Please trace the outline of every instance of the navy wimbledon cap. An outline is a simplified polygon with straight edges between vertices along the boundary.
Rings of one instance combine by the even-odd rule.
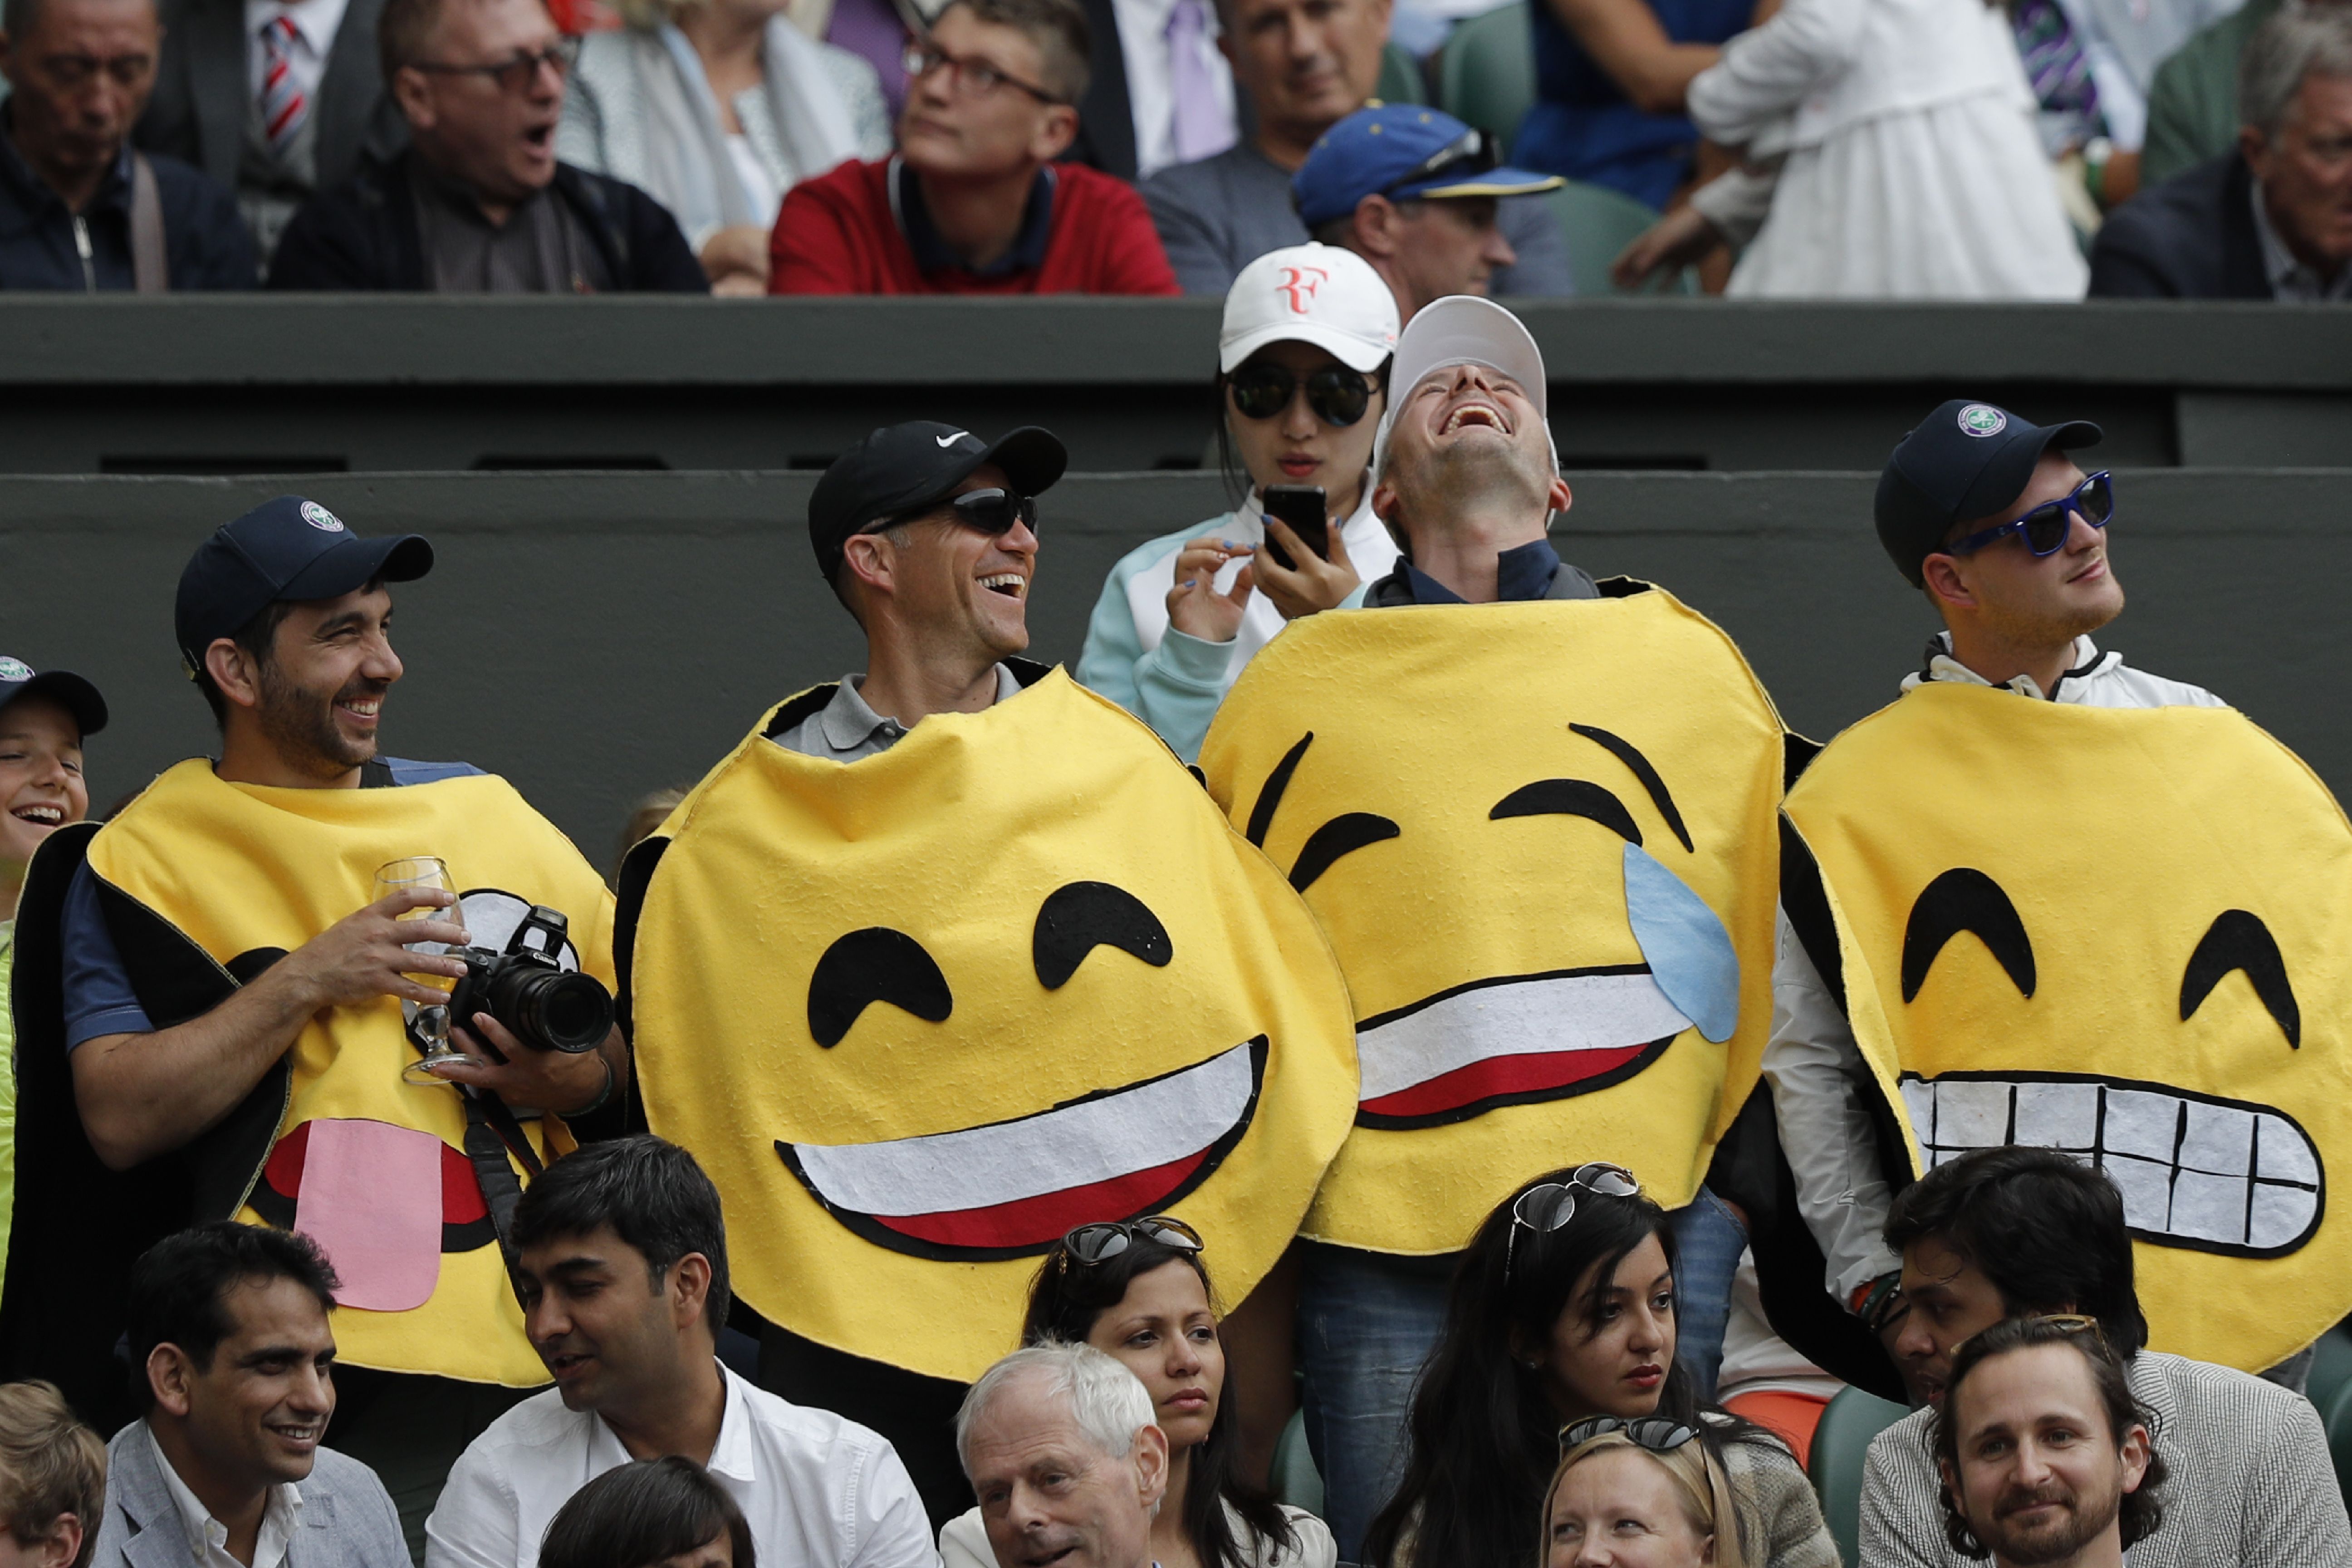
[[[2069,449],[2097,444],[2104,433],[2097,425],[2081,420],[2048,426],[2035,426],[1992,404],[1955,398],[1941,405],[1896,446],[1881,477],[1874,501],[1875,525],[1884,547],[1912,585],[1922,586],[1925,558],[1939,550],[1957,523],[1989,518],[2021,497],[2042,456],[2050,448]]]
[[[831,583],[841,563],[845,540],[877,521],[929,509],[946,500],[974,471],[992,463],[1003,470],[1013,491],[1031,498],[1052,487],[1066,470],[1067,454],[1059,438],[1039,426],[1023,426],[989,444],[959,426],[932,421],[916,421],[875,430],[828,467],[810,496],[808,517],[811,542],[822,574]]]
[[[1308,230],[1353,213],[1363,197],[1379,193],[1395,200],[1517,195],[1555,189],[1566,183],[1560,177],[1500,165],[1489,137],[1442,110],[1413,104],[1374,105],[1346,115],[1318,138],[1292,181],[1294,204]]]
[[[19,659],[0,655],[0,710],[22,696],[45,696],[62,704],[73,717],[84,739],[104,729],[109,718],[106,703],[93,684],[79,675],[60,669],[37,673]]]
[[[204,651],[213,641],[234,634],[272,603],[336,598],[373,581],[408,582],[425,576],[435,562],[431,544],[417,535],[362,539],[322,505],[300,497],[281,495],[219,528],[192,556],[180,579],[175,607],[175,637],[193,673],[202,668]]]

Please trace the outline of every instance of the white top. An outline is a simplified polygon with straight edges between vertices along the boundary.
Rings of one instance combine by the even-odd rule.
[[[797,1406],[756,1387],[720,1364],[727,1401],[719,1436],[706,1467],[743,1510],[761,1568],[937,1568],[925,1510],[903,1464],[888,1443],[873,1431],[825,1411]],[[558,1510],[586,1482],[632,1458],[599,1415],[567,1410],[551,1388],[511,1408],[470,1445],[455,1465],[426,1526],[425,1568],[535,1568],[545,1531]]]
[[[347,0],[245,0],[244,12],[250,95],[259,98],[267,58],[260,40],[261,27],[281,16],[292,20],[299,36],[289,58],[289,71],[298,89],[314,104],[333,42],[347,7]]]
[[[1322,1520],[1302,1510],[1286,1505],[1279,1505],[1296,1537],[1296,1552],[1279,1552],[1269,1542],[1255,1534],[1228,1503],[1225,1515],[1246,1568],[1337,1568],[1336,1541]],[[940,1531],[939,1547],[943,1568],[1000,1568],[987,1538],[980,1510],[976,1507],[949,1521]]]
[[[1112,10],[1119,37],[1136,143],[1139,181],[1175,163],[1171,57],[1167,28],[1179,0],[1112,0]],[[1214,43],[1220,30],[1215,5],[1209,5],[1198,47],[1214,87],[1225,132],[1221,152],[1238,139],[1234,85],[1229,66]]]
[[[1771,1085],[1782,1145],[1794,1174],[1799,1209],[1826,1259],[1826,1288],[1849,1306],[1856,1289],[1901,1266],[1882,1239],[1892,1198],[1877,1166],[1875,1132],[1864,1096],[1870,1076],[1845,1017],[1784,913],[1779,919],[1772,1029],[1763,1058],[1763,1073]],[[2227,706],[2209,690],[2126,667],[2119,653],[2103,652],[2085,636],[2075,640],[2073,664],[2048,700],[2105,710]],[[1907,674],[1901,686],[1906,692],[1926,679],[1990,685],[1950,656],[1948,632],[1934,638],[1925,669]],[[2044,695],[2031,677],[2020,676],[2004,684],[2023,698],[2039,700]]]
[[[152,1431],[142,1424],[142,1430],[152,1447],[158,1469],[185,1527],[188,1546],[195,1563],[205,1568],[248,1568],[226,1551],[227,1531],[180,1478]],[[286,1562],[303,1501],[296,1486],[290,1482],[270,1485],[250,1568],[278,1568]]]
[[[764,215],[758,221],[764,226],[772,227],[784,192],[747,133],[729,133],[725,138],[727,153],[753,212]]]

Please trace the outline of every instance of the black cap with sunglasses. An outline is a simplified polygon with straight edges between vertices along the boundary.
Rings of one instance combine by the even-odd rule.
[[[2099,426],[2081,420],[2044,427],[2032,424],[1996,405],[1976,400],[1954,399],[1942,404],[1898,444],[1881,477],[1874,505],[1877,532],[1891,559],[1915,588],[1924,586],[1924,563],[1928,555],[1943,552],[1952,529],[1963,521],[1984,519],[1996,525],[2011,521],[2000,516],[2022,496],[2043,453],[2094,446],[2104,437]],[[2028,534],[2028,543],[2040,554],[2053,553],[2057,545]],[[2111,510],[2111,488],[2098,499]],[[2087,519],[2103,527],[2106,514]],[[2053,521],[2065,521],[2062,506]]]
[[[1022,426],[989,444],[957,426],[918,420],[874,431],[829,466],[811,494],[808,514],[810,538],[821,574],[831,583],[844,560],[844,545],[850,536],[920,515],[949,501],[959,486],[982,467],[993,464],[1004,472],[1012,491],[976,491],[956,500],[961,520],[988,532],[1006,533],[1017,521],[1035,524],[1034,498],[1057,481],[1067,468],[1067,452],[1057,437],[1037,426]]]

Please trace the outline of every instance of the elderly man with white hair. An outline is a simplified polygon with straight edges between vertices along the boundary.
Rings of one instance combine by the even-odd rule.
[[[973,1384],[955,1420],[958,1449],[979,1501],[987,1536],[1000,1568],[1025,1568],[1050,1563],[1060,1568],[1153,1568],[1150,1528],[1169,1480],[1168,1437],[1155,1423],[1151,1397],[1127,1366],[1090,1345],[1051,1342],[1018,1350],[994,1364]]]

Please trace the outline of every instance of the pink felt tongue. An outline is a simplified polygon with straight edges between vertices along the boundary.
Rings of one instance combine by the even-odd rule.
[[[441,1255],[442,1194],[442,1142],[431,1135],[373,1120],[320,1120],[310,1122],[293,1228],[317,1242],[341,1279],[337,1303],[371,1311],[404,1311],[424,1305],[436,1289]]]

